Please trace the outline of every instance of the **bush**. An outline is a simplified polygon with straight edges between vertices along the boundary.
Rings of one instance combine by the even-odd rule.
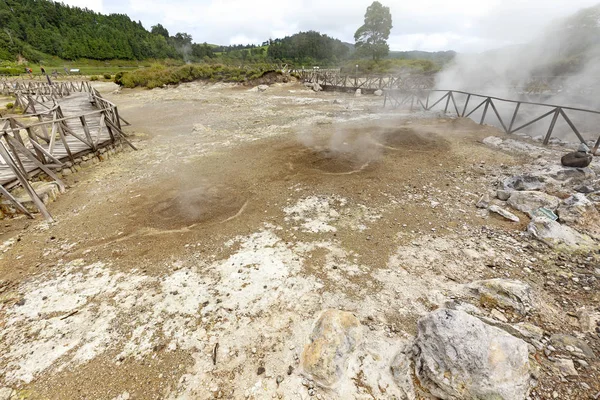
[[[24,68],[8,67],[0,67],[0,75],[17,75],[21,74],[25,72]]]
[[[93,74],[90,78],[90,81],[96,81],[100,78],[98,76],[94,75]]]
[[[109,73],[104,73],[103,75],[104,79],[110,80],[112,77],[113,76]]]
[[[14,103],[10,102],[6,104],[6,109],[12,109],[14,107]]]

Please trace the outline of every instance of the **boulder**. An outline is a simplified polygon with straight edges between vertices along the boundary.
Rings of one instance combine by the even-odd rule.
[[[489,146],[496,147],[500,146],[503,142],[503,141],[501,138],[493,136],[490,136],[483,139],[483,143]]]
[[[594,204],[583,194],[577,193],[562,201],[562,203],[557,210],[559,221],[584,232],[588,233],[594,237],[600,238],[600,214]]]
[[[263,92],[265,91],[270,87],[267,85],[262,84],[264,85],[260,85],[257,87],[258,91]]]
[[[527,231],[535,238],[553,248],[560,250],[590,250],[597,249],[598,246],[591,237],[580,233],[573,229],[543,216],[540,216],[533,219],[528,226]]]
[[[379,89],[377,90],[375,90],[374,95],[377,96],[381,96],[383,95],[383,91]]]
[[[560,182],[577,184],[575,183],[584,183],[586,180],[594,178],[596,175],[594,171],[589,168],[577,168],[563,167],[559,167],[552,170],[548,176],[553,179]]]
[[[499,200],[503,201],[507,201],[509,198],[511,194],[511,191],[505,190],[498,190],[496,196]]]
[[[362,92],[360,88],[358,89],[356,89],[355,94],[356,97],[358,97],[362,95]]]
[[[553,334],[550,338],[551,343],[556,347],[560,347],[565,348],[569,346],[579,350],[586,357],[592,359],[596,358],[595,354],[591,347],[583,340],[570,335],[564,334]]]
[[[312,84],[312,87],[311,85],[313,91],[318,92],[323,90],[321,86],[317,83],[316,82]]]
[[[515,176],[508,178],[503,182],[504,190],[513,191],[511,190],[524,191],[538,191],[543,189],[545,185],[538,177],[530,175],[521,175],[519,176]]]
[[[412,367],[410,358],[411,352],[410,348],[406,347],[401,349],[398,354],[394,358],[390,367],[393,378],[398,388],[402,391],[400,399],[413,400],[415,399],[415,394],[411,370]]]
[[[531,311],[534,307],[534,301],[531,287],[526,283],[516,280],[498,278],[473,282],[469,287],[480,299],[481,303],[493,306],[499,306],[512,309],[524,315]]]
[[[563,166],[579,168],[584,168],[590,165],[593,157],[592,155],[582,151],[577,151],[575,152],[568,153],[561,157],[561,163]]]
[[[526,398],[530,388],[531,378],[527,343],[464,312],[444,309],[439,309],[418,320],[414,351],[415,372],[422,387],[428,390],[432,395],[442,399],[470,399],[521,400]]]
[[[519,217],[508,211],[496,205],[492,205],[488,207],[489,211],[497,214],[503,217],[508,220],[515,222],[520,222],[520,221]]]
[[[348,357],[355,349],[361,337],[360,322],[352,313],[330,309],[324,311],[316,322],[307,344],[304,348],[301,358],[302,366],[305,373],[322,386],[329,387],[335,384],[344,374]]]
[[[508,204],[513,208],[519,211],[526,213],[531,217],[533,217],[533,213],[540,207],[544,207],[554,211],[557,209],[560,203],[560,199],[554,196],[542,192],[532,191],[513,191],[508,200]]]

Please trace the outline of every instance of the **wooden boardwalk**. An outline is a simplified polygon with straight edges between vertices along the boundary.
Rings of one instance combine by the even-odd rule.
[[[114,104],[106,100],[87,82],[51,85],[37,82],[24,84],[18,82],[5,84],[3,89],[12,90],[17,99],[16,104],[26,112],[22,115],[0,119],[0,194],[9,199],[17,209],[32,216],[11,194],[8,189],[20,184],[24,188],[38,208],[48,220],[52,218],[31,186],[30,180],[42,171],[55,181],[63,191],[65,186],[53,170],[64,167],[64,163],[68,161],[74,162],[76,158],[95,151],[122,140],[136,149],[126,138],[121,128],[121,122],[126,122],[119,116],[117,108]]]

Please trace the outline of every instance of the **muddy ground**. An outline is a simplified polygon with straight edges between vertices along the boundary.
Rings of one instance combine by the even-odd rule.
[[[274,84],[264,93],[230,85],[191,83],[168,89],[118,91],[111,83],[96,84],[105,96],[119,106],[120,114],[132,124],[126,129],[139,151],[126,150],[100,164],[65,178],[71,189],[48,206],[57,223],[21,218],[2,221],[0,263],[0,384],[31,399],[308,398],[298,359],[315,319],[325,307],[353,311],[370,331],[372,366],[362,368],[362,363],[333,391],[318,389],[320,398],[392,398],[394,383],[385,375],[394,352],[416,332],[416,319],[463,293],[463,285],[479,279],[509,276],[530,283],[545,306],[528,319],[549,333],[578,331],[577,309],[597,307],[599,283],[593,280],[587,291],[563,274],[560,255],[523,235],[528,219],[516,224],[479,211],[474,204],[497,180],[516,172],[529,160],[526,154],[501,151],[483,145],[482,138],[501,134],[493,127],[480,126],[468,120],[382,110],[382,98],[338,93],[314,93],[297,84]],[[558,379],[541,351],[531,356],[540,362],[539,383],[532,393],[535,398],[589,398],[600,391],[597,359],[575,378]],[[593,269],[594,259],[584,255],[568,259],[574,268]],[[599,352],[598,336],[592,336],[591,346]],[[524,318],[507,314],[514,323]]]

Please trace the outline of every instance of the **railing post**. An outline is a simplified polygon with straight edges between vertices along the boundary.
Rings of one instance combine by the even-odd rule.
[[[558,118],[559,112],[560,112],[558,107],[557,107],[554,112],[554,116],[553,117],[547,133],[544,139],[543,144],[546,145],[548,144],[553,132],[554,127]]]
[[[485,118],[489,105],[490,100],[488,97],[485,102],[485,104],[484,108],[480,122],[480,125],[483,125]]]
[[[521,103],[519,102],[518,102],[516,107],[515,108],[511,121],[508,128],[508,132],[509,134],[512,133],[512,128],[516,119]]]

